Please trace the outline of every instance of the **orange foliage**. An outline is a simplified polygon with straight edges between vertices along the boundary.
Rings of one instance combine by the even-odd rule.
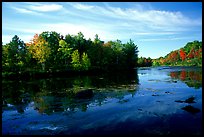
[[[180,56],[182,60],[182,61],[186,59],[186,54],[181,48],[180,52]]]

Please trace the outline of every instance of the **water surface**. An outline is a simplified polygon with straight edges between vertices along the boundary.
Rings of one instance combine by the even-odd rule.
[[[48,135],[56,135],[60,134],[71,135],[102,134],[149,135],[202,135],[202,69],[195,67],[150,67],[136,69],[132,72],[113,73],[108,75],[103,74],[95,76],[86,76],[51,78],[47,79],[25,81],[21,80],[17,81],[2,81],[2,134],[23,135],[43,134]],[[76,98],[76,94],[80,91],[86,89],[92,89],[94,95],[86,98]]]

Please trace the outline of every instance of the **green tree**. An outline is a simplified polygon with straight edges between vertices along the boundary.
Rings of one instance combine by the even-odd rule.
[[[137,45],[135,45],[133,41],[130,39],[130,41],[125,44],[124,45],[123,52],[124,62],[125,62],[124,64],[128,69],[133,68],[137,66],[138,56],[138,50]]]
[[[60,53],[60,57],[63,61],[64,60],[65,65],[67,68],[69,58],[70,58],[72,50],[72,48],[70,48],[70,44],[67,44],[66,41],[62,40],[60,40],[59,43],[59,47],[58,51],[62,53],[61,55]]]
[[[87,54],[85,53],[83,53],[82,58],[82,69],[85,70],[90,70],[88,69],[92,66],[91,65],[90,59],[89,59]]]
[[[2,49],[3,51],[3,64],[4,62],[3,66],[8,66],[6,67],[10,70],[8,71],[13,71],[15,72],[20,70],[20,72],[23,68],[26,56],[26,50],[24,42],[21,40],[20,39],[16,34],[12,39],[12,41],[10,41],[5,47],[4,45]]]
[[[47,67],[49,67],[51,69],[56,68],[60,66],[61,66],[59,59],[60,57],[58,53],[59,45],[59,43],[61,36],[60,34],[54,31],[49,32],[47,31],[44,32],[39,35],[39,36],[43,38],[47,43],[47,45],[50,49],[50,53],[51,51],[49,58],[47,60]]]
[[[115,60],[114,58],[115,61],[114,62],[115,66],[120,67],[122,66],[120,66],[122,62],[120,61],[122,61],[121,58],[123,57],[122,53],[123,45],[121,41],[119,40],[117,40],[113,42],[112,41],[111,46],[112,50],[113,48],[114,54]]]
[[[75,70],[79,70],[80,71],[82,67],[81,63],[80,62],[80,56],[78,50],[76,50],[72,53],[71,58],[72,56],[72,63],[71,61],[73,69]]]
[[[9,71],[9,57],[8,59],[9,51],[9,45],[8,44],[6,45],[2,45],[2,71]]]

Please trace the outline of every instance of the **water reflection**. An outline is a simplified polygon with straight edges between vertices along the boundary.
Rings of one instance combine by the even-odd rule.
[[[96,76],[80,76],[68,78],[55,78],[45,79],[33,81],[3,81],[2,90],[2,102],[3,110],[9,110],[16,109],[18,113],[23,113],[27,107],[31,102],[34,102],[33,108],[42,114],[44,113],[48,114],[52,114],[54,112],[72,111],[73,112],[77,110],[86,111],[90,104],[100,106],[109,98],[115,98],[119,100],[119,103],[124,103],[128,100],[123,100],[124,96],[130,94],[133,96],[137,90],[138,85],[139,81],[138,77],[137,70],[132,72],[128,72],[109,74],[103,74]],[[198,88],[202,87],[202,70],[194,70],[183,69],[176,71],[170,71],[169,74],[173,80],[179,80],[185,83],[190,87]],[[94,96],[90,98],[84,99],[79,99],[75,98],[76,93],[85,89],[92,89]]]
[[[178,134],[182,135],[189,134],[201,134],[202,105],[202,70],[198,69],[175,67],[146,68],[139,69],[133,72],[125,72],[109,74],[103,74],[95,76],[79,76],[66,78],[66,76],[58,78],[54,78],[31,81],[3,81],[2,86],[2,102],[3,106],[2,119],[2,134],[47,134],[65,134],[69,135],[88,134],[145,134],[164,134],[173,135]],[[198,87],[200,89],[190,88],[184,84],[188,82],[201,83]],[[81,96],[78,95],[83,92],[88,93]]]
[[[96,76],[82,76],[67,78],[57,78],[45,79],[33,81],[3,81],[2,91],[2,98],[3,110],[16,109],[19,113],[23,113],[30,103],[32,103],[35,110],[42,114],[44,113],[49,115],[55,112],[71,111],[74,112],[78,110],[85,111],[87,110],[90,104],[97,105],[101,106],[108,98],[116,98],[122,100],[125,95],[130,94],[133,96],[137,89],[138,79],[137,70],[130,73],[128,72],[109,74],[103,74]],[[77,93],[90,88],[93,92],[93,97],[82,99],[84,98],[77,98],[75,97]],[[13,104],[12,108],[9,104]]]
[[[185,83],[186,83],[188,87],[193,87],[197,89],[200,89],[198,88],[202,87],[202,70],[189,70],[183,69],[180,71],[176,71],[170,72],[170,74],[171,78],[175,79],[180,80]]]

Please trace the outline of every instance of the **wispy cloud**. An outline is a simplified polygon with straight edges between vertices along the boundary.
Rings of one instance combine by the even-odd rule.
[[[62,5],[56,4],[46,4],[48,5],[44,4],[40,4],[42,5],[30,5],[28,8],[35,11],[45,12],[58,11],[62,9],[64,7]]]
[[[70,5],[77,9],[82,10],[90,10],[94,8],[95,6],[88,5],[79,3],[69,3]]]
[[[29,14],[33,14],[38,15],[41,14],[34,11],[29,10],[24,8],[12,7],[10,7],[19,13]]]
[[[40,15],[44,15],[41,13],[45,12],[49,12],[58,11],[63,9],[63,6],[58,4],[49,4],[35,3],[31,3],[25,2],[24,4],[20,5],[16,4],[11,6],[11,8],[18,12],[18,13],[31,14]]]
[[[91,12],[93,14],[99,15],[102,17],[109,17],[117,19],[121,19],[128,22],[128,21],[132,21],[139,25],[144,25],[148,26],[153,29],[157,29],[166,31],[173,30],[177,31],[185,30],[187,25],[188,26],[195,26],[202,25],[202,21],[201,17],[200,19],[193,20],[185,16],[180,12],[174,12],[158,10],[146,10],[140,6],[140,8],[138,9],[128,8],[126,9],[118,7],[112,7],[108,5],[105,6],[107,7],[95,6],[90,6],[79,3],[73,3],[70,5],[77,9],[84,9],[79,7],[88,7],[86,8],[85,8],[87,12]]]

